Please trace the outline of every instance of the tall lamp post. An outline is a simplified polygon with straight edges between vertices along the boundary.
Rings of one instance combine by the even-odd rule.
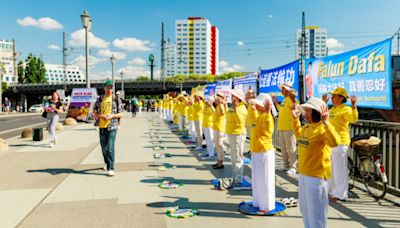
[[[85,49],[86,59],[86,87],[89,88],[90,88],[89,69],[89,51],[88,36],[88,32],[91,31],[92,21],[90,16],[88,12],[86,10],[80,15],[81,17],[82,25],[85,30],[85,43],[86,51]]]
[[[124,82],[123,73],[124,75],[123,71],[120,72],[121,80],[121,89],[123,97],[125,97],[124,86]]]
[[[113,91],[114,96],[115,94],[115,85],[114,70],[114,65],[116,60],[113,54],[110,58],[112,67],[112,77]]]

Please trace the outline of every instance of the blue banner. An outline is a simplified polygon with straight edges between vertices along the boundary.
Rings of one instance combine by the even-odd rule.
[[[246,94],[249,89],[253,90],[256,95],[257,93],[257,84],[258,72],[255,72],[242,77],[236,78],[234,80],[234,89],[238,89],[243,91],[244,94]]]
[[[259,93],[267,93],[276,96],[278,99],[278,101],[282,101],[284,97],[283,96],[281,91],[278,86],[284,83],[284,82],[288,82],[292,84],[294,89],[297,91],[297,99],[299,100],[299,60],[295,61],[287,64],[273,69],[261,70],[260,75]]]
[[[214,96],[215,94],[216,83],[211,83],[213,84],[207,84],[204,91],[204,95],[206,98],[210,96]]]
[[[357,106],[361,107],[387,109],[392,109],[392,96],[391,61],[391,38],[374,44],[369,46],[344,53],[317,59],[306,59],[306,96],[309,97],[313,96],[320,97],[338,87],[342,87],[346,89],[349,95],[353,95],[357,96]],[[347,103],[350,104],[349,98]]]

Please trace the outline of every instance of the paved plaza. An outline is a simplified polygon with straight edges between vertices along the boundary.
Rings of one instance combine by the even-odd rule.
[[[211,179],[230,175],[231,168],[229,159],[225,163],[225,170],[214,170],[210,167],[215,161],[199,159],[202,152],[194,151],[191,145],[186,145],[156,113],[144,113],[139,117],[133,118],[126,112],[117,135],[116,148],[116,177],[108,177],[102,169],[103,161],[97,132],[92,124],[80,124],[68,127],[58,133],[58,144],[53,148],[48,148],[46,141],[34,142],[29,139],[9,138],[10,151],[0,153],[0,165],[2,169],[0,176],[0,227],[151,227],[303,227],[299,207],[288,208],[285,214],[267,217],[246,215],[236,211],[239,202],[251,200],[251,191],[216,191],[211,184]],[[400,198],[389,195],[378,203],[365,193],[361,185],[351,190],[349,202],[332,202],[329,208],[328,227],[400,227]],[[283,171],[276,171],[276,184],[277,200],[286,197],[298,197],[297,176],[287,176]],[[184,219],[169,218],[165,214],[166,209],[175,206],[198,208],[200,214],[192,218]],[[166,190],[158,187],[159,183],[171,177],[184,184],[181,188]],[[156,153],[170,153],[171,157],[156,159],[152,156]],[[163,171],[158,170],[161,165],[171,165],[177,167]],[[152,139],[149,131],[156,131],[161,138]],[[280,166],[282,161],[279,151],[277,152],[276,166]],[[250,166],[246,164],[245,173],[250,177]],[[166,150],[152,150],[158,146],[166,146]]]

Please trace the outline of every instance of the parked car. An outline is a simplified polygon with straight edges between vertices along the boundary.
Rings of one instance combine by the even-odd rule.
[[[43,106],[39,104],[34,104],[36,105],[32,105],[29,109],[28,111],[31,112],[43,112],[44,110]]]

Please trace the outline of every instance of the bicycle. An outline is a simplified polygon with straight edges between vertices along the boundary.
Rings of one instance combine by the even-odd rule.
[[[382,165],[382,159],[381,140],[377,138],[371,134],[355,135],[351,140],[351,145],[354,150],[355,154],[355,162],[349,155],[348,159],[349,179],[353,181],[351,184],[349,180],[349,189],[352,189],[354,186],[354,181],[356,180],[361,182],[365,184],[366,189],[371,196],[378,200],[382,199],[386,193],[388,180],[386,175],[384,165]]]

